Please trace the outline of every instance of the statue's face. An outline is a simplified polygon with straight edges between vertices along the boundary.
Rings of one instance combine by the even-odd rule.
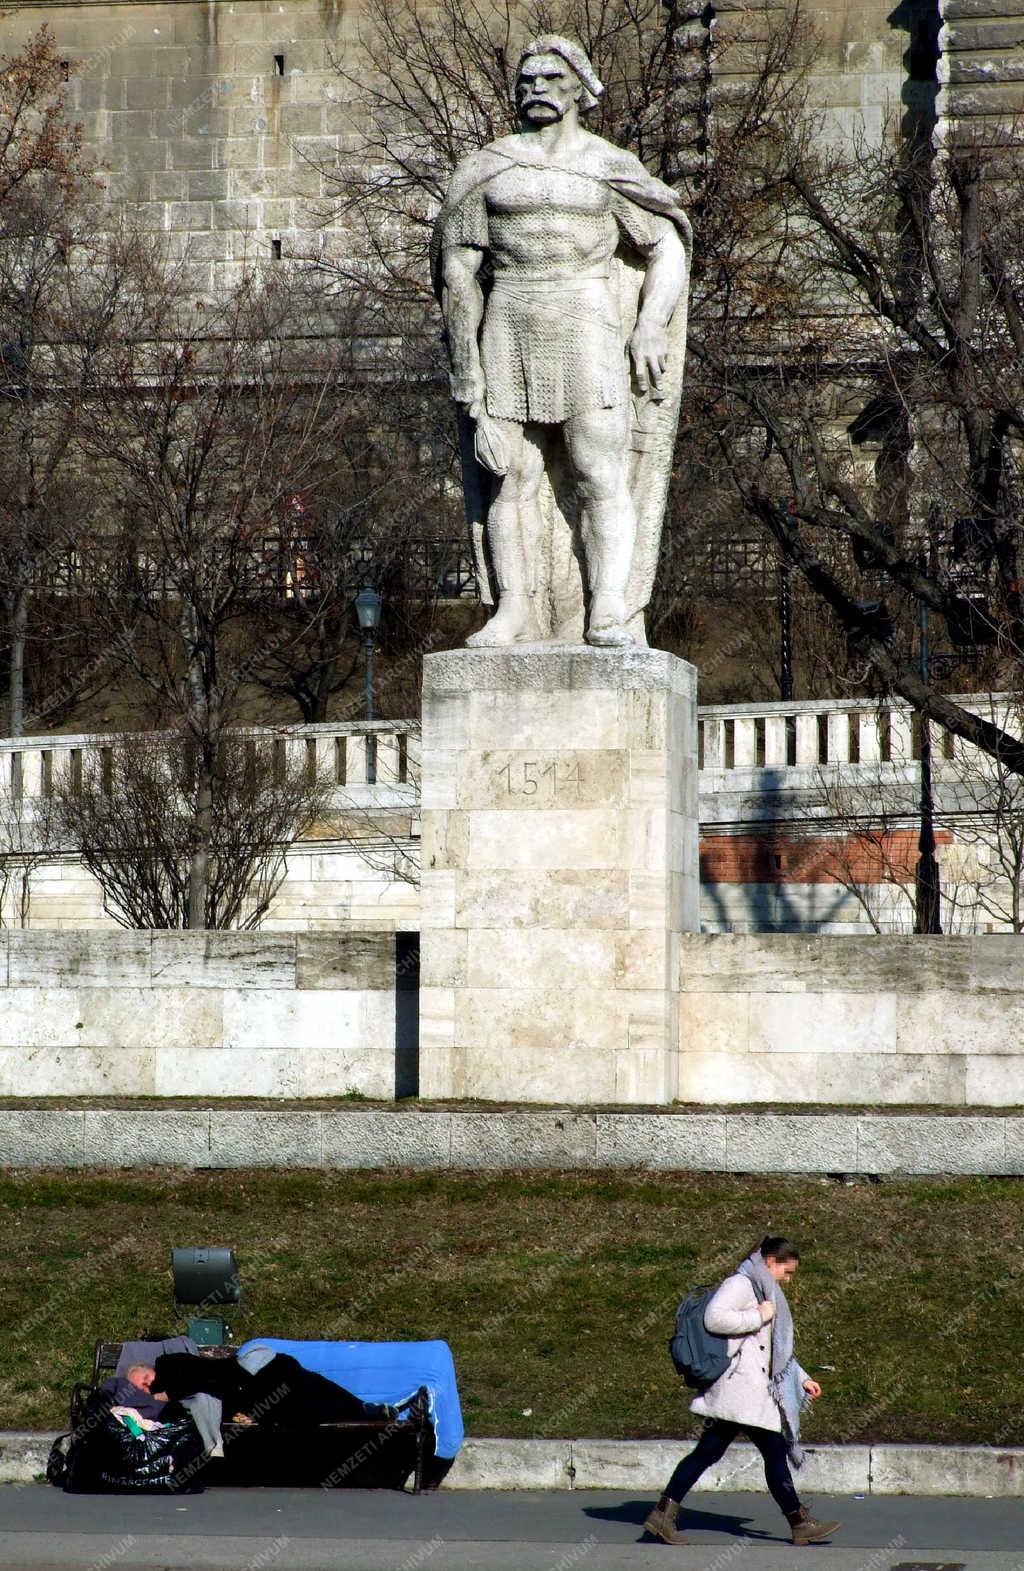
[[[516,83],[516,97],[520,116],[527,124],[538,127],[560,121],[579,100],[582,93],[582,86],[574,71],[559,55],[549,53],[526,57],[520,66]]]

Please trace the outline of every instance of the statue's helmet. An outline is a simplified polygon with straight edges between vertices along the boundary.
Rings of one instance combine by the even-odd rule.
[[[575,42],[560,35],[549,34],[536,37],[525,46],[520,55],[517,72],[528,58],[544,54],[553,54],[565,61],[579,79],[583,90],[579,103],[580,112],[595,108],[604,89],[583,47]]]

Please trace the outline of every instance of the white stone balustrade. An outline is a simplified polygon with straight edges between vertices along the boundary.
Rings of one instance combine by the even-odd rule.
[[[241,727],[237,734],[253,739],[259,747],[279,749],[290,764],[320,767],[337,785],[337,806],[349,801],[360,806],[415,807],[418,797],[419,722],[382,721],[333,723],[287,727]],[[120,738],[118,734],[65,734],[0,739],[0,788],[11,800],[28,802],[51,791],[57,782],[70,776],[80,778],[101,767],[103,758]],[[376,750],[376,783],[368,784],[368,753],[372,744]],[[149,740],[160,733],[143,733]]]
[[[267,930],[372,929],[411,930],[419,926],[419,897],[420,739],[418,722],[378,721],[245,729],[259,749],[320,767],[335,784],[338,828],[319,824],[315,835],[288,848],[286,879],[263,925]],[[888,805],[905,800],[908,826],[914,820],[919,782],[920,726],[906,704],[845,700],[703,706],[698,713],[700,736],[699,815],[705,834],[747,833],[757,825],[826,825],[830,814],[827,784],[871,790],[883,784]],[[81,779],[100,768],[119,738],[113,734],[62,734],[0,740],[0,806],[10,805],[12,792],[31,822],[35,802],[63,780]],[[33,868],[28,926],[77,929],[112,927],[99,887],[72,850]],[[705,891],[703,919],[710,930],[752,930],[797,920],[792,889],[777,897],[773,886],[751,897],[745,885],[711,885]],[[963,766],[950,767],[951,737],[932,727],[933,767],[938,806],[955,815],[961,808]],[[855,920],[835,907],[834,889],[816,887],[798,909],[804,927]],[[1020,726],[1018,710],[1004,695],[975,694],[960,700],[964,706],[1014,731]],[[983,778],[992,761],[957,740],[955,753]],[[12,882],[0,919],[12,926],[20,922]],[[367,783],[367,743],[376,742],[376,782]],[[902,923],[906,912],[885,905],[883,920]]]
[[[895,700],[874,704],[864,699],[701,706],[698,710],[701,752],[702,789],[742,788],[768,791],[798,788],[825,766],[843,766],[844,775],[862,766],[874,772],[881,763],[899,769],[916,768],[920,754],[919,730],[911,707]],[[1020,723],[1016,714],[1007,714],[1007,700],[1001,695],[974,694],[955,698],[963,707],[1016,730]],[[975,750],[933,726],[933,747],[937,769],[956,752],[960,758]]]
[[[920,733],[909,706],[895,701],[874,705],[863,699],[699,707],[701,770],[704,790],[739,788],[764,791],[796,789],[824,766],[843,766],[844,772],[886,764],[916,771]],[[415,804],[418,798],[419,723],[411,720],[245,728],[243,733],[270,747],[279,746],[292,762],[313,761],[336,781],[340,797],[381,806]],[[90,772],[119,738],[116,734],[69,734],[0,739],[0,788],[18,800],[48,793],[59,779]],[[957,701],[991,719],[1007,721],[1003,695],[970,695]],[[933,727],[935,762],[939,770],[955,745],[959,757],[974,750]],[[368,785],[372,749],[376,781]]]

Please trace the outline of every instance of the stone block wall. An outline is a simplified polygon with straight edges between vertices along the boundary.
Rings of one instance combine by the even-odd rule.
[[[946,140],[955,139],[958,126],[975,135],[1008,125],[1024,113],[1024,8],[1019,0],[940,0],[941,19],[939,77],[942,87],[939,97],[940,129]]]
[[[389,863],[407,864],[407,848],[418,857],[418,842],[409,838],[406,827],[396,824],[395,836],[404,835],[397,850],[385,845],[368,853],[347,842],[299,842],[286,853],[286,875],[260,927],[264,932],[349,931],[411,931],[419,926],[419,892],[416,885],[389,870]],[[101,887],[76,856],[61,856],[36,867],[31,875],[28,929],[35,931],[55,930],[119,932],[123,930],[104,909]],[[12,929],[20,924],[18,881],[13,879],[0,906],[0,914]]]
[[[195,288],[208,293],[236,281],[246,263],[273,260],[276,240],[283,258],[314,251],[334,233],[319,229],[316,210],[325,188],[315,160],[351,145],[351,126],[343,85],[332,61],[346,60],[355,44],[358,10],[335,0],[231,0],[100,3],[63,4],[48,2],[10,7],[0,20],[0,48],[14,52],[45,20],[67,59],[78,67],[69,83],[70,106],[82,122],[87,143],[115,203],[129,204],[137,221],[164,236],[171,255],[180,259],[188,248]]]
[[[1020,939],[1010,935],[931,937],[702,935],[682,938],[679,1100],[703,1104],[760,1102],[1004,1106],[1024,1105],[1024,981],[1020,967]]]
[[[340,71],[357,65],[361,6],[326,0],[165,0],[163,4],[134,0],[31,0],[9,7],[0,18],[0,49],[15,50],[45,19],[67,59],[79,66],[69,84],[70,101],[116,202],[128,202],[145,225],[164,235],[173,256],[189,251],[196,289],[211,292],[236,280],[244,263],[308,253],[345,246],[343,229],[323,223],[324,182],[316,160],[346,155],[360,141],[350,92]],[[865,134],[874,142],[905,92],[911,6],[896,9],[877,0],[838,5],[830,0],[812,12],[820,47],[813,88],[833,127],[847,135]],[[715,110],[722,112],[735,81],[749,70],[748,57],[770,11],[736,0],[724,0],[710,9],[715,43]],[[993,52],[994,70],[979,89],[992,102],[1015,75],[1006,23],[991,27],[985,22],[984,49]],[[976,69],[956,62],[974,47],[962,31],[974,0],[957,0],[949,38],[953,73]],[[701,48],[710,12],[698,9],[681,17],[681,33],[696,30]],[[983,0],[989,10],[1012,9],[1012,0]]]
[[[0,1096],[117,1096],[314,1098],[356,1092],[378,1098],[391,1098],[413,1042],[405,1029],[405,977],[395,934],[196,933],[178,932],[59,933],[0,931]]]
[[[61,933],[0,931],[0,1098],[30,1101],[45,1097],[309,1098],[342,1096],[349,1091],[385,1101],[418,1089],[416,937],[389,933]],[[708,1108],[755,1104],[1016,1108],[1024,1106],[1024,993],[1017,939],[998,935],[925,938],[681,935],[679,1101]],[[732,1131],[726,1152],[724,1123],[702,1118],[665,1124],[663,1160],[648,1120],[643,1123],[648,1163],[667,1165],[813,1167],[806,1141],[832,1142],[838,1170],[889,1171],[888,1143],[903,1137],[881,1119],[866,1133],[838,1135],[834,1117],[770,1120]],[[1019,1170],[1020,1131],[1003,1150],[1005,1119],[938,1120],[937,1148],[923,1170],[945,1170],[949,1143],[974,1138],[982,1171]],[[551,1054],[550,1072],[535,1100],[565,1105],[616,1106],[615,1090],[598,1088],[583,1059]],[[505,1159],[483,1113],[468,1116],[457,1139],[448,1125],[433,1130],[463,1165],[504,1165],[523,1132],[509,1119]],[[473,1094],[481,1102],[506,1100],[510,1042],[498,1014],[492,1020],[491,1078],[481,1060]],[[419,1161],[406,1113],[386,1125],[359,1124],[381,1161]],[[605,1165],[635,1162],[637,1114],[615,1116],[587,1161]],[[546,1116],[553,1145],[583,1158],[593,1144],[593,1126],[554,1112]],[[211,1140],[188,1120],[189,1137],[209,1152]]]

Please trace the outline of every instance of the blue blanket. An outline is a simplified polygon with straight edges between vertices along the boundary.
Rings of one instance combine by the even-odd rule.
[[[427,1388],[438,1458],[454,1458],[461,1444],[464,1431],[451,1349],[445,1341],[393,1342],[297,1341],[259,1336],[239,1347],[240,1354],[258,1343],[294,1357],[304,1367],[345,1387],[364,1401],[398,1405],[414,1395],[420,1385]]]

